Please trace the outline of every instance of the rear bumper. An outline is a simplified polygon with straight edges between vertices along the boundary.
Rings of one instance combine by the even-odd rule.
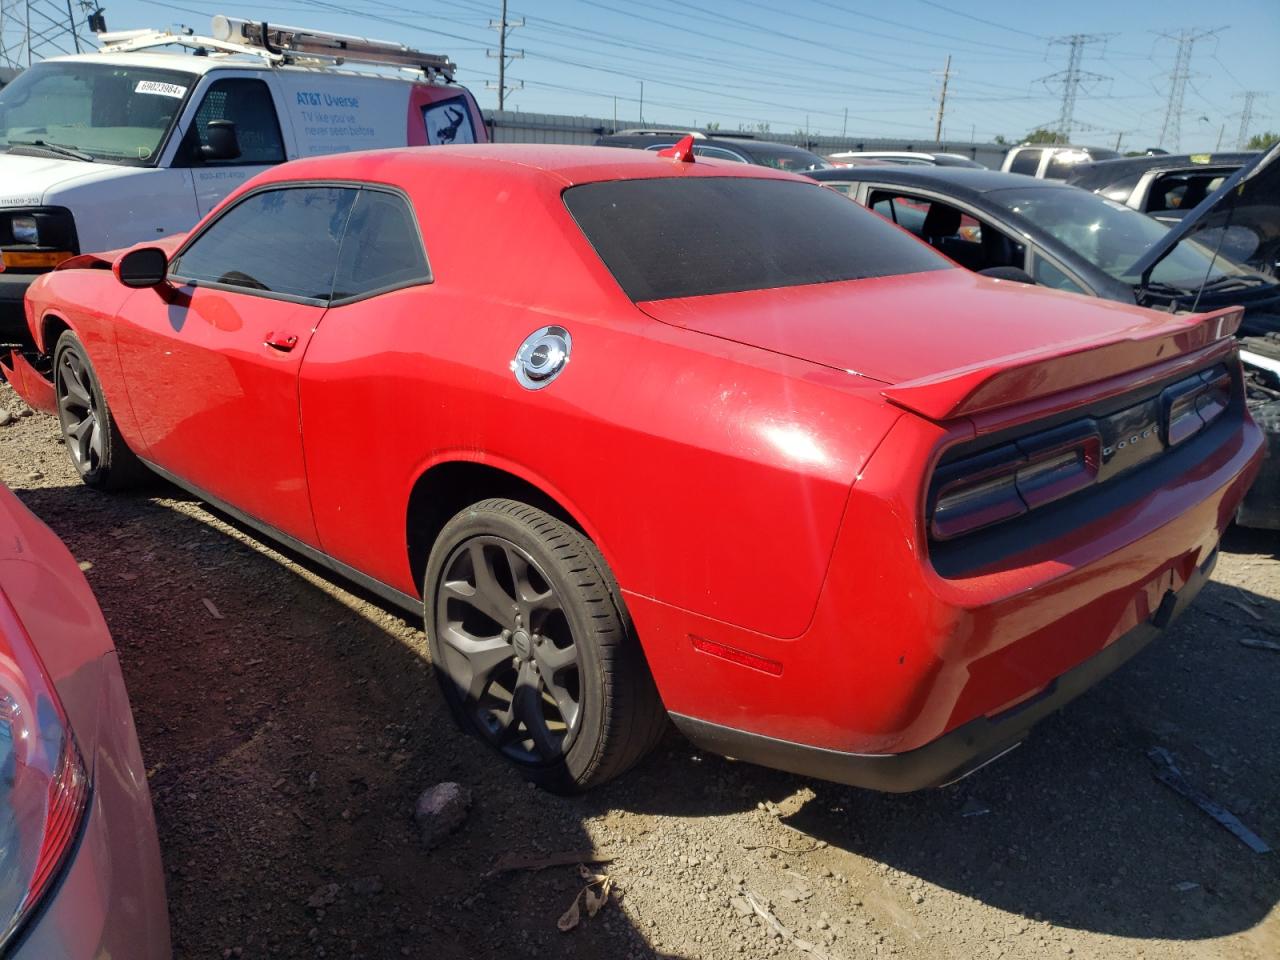
[[[1218,555],[1216,549],[1177,592],[1167,591],[1157,611],[1150,618],[1122,635],[1099,653],[1057,677],[1038,695],[994,716],[981,716],[916,749],[894,754],[864,754],[844,752],[777,739],[676,714],[671,717],[683,735],[701,749],[791,773],[884,792],[908,792],[947,784],[968,775],[1018,746],[1037,722],[1067,704],[1123,665],[1157,637],[1191,603],[1209,577]]]

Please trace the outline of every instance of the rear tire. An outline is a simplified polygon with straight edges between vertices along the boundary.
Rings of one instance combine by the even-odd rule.
[[[553,792],[574,793],[602,784],[637,764],[656,744],[666,729],[666,715],[611,573],[596,547],[576,529],[537,508],[508,499],[489,499],[465,508],[447,523],[434,543],[424,579],[425,623],[433,665],[449,706],[464,729],[482,739],[516,766],[526,778]]]
[[[149,472],[124,441],[108,405],[92,363],[81,341],[71,330],[65,330],[59,338],[54,351],[54,382],[58,416],[62,434],[74,467],[85,484],[99,490],[120,490],[137,485]]]

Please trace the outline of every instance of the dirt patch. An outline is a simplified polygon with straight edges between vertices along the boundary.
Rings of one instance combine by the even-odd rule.
[[[1169,634],[1114,677],[1042,725],[1023,748],[954,787],[897,798],[797,778],[697,753],[674,733],[638,771],[587,797],[568,801],[529,788],[476,742],[457,732],[437,691],[418,624],[252,537],[168,486],[127,498],[98,494],[79,485],[51,420],[35,415],[0,427],[0,475],[83,561],[118,645],[150,776],[166,867],[176,956],[393,958],[626,957],[1025,957],[1270,958],[1280,955],[1280,853],[1259,856],[1154,777],[1148,749],[1169,748],[1185,775],[1280,848],[1280,653],[1239,644],[1241,637],[1280,642],[1280,537],[1232,531],[1211,584]],[[621,897],[565,934],[556,925],[585,884],[574,865],[493,872],[502,856],[538,857],[593,848],[614,858],[592,870],[610,875]],[[442,780],[464,784],[474,798],[464,825],[435,849],[424,850],[412,814],[420,791]],[[17,413],[18,398],[0,386],[0,406]]]

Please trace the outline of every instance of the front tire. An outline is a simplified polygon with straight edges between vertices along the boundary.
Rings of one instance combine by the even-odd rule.
[[[104,490],[120,490],[134,485],[146,475],[146,469],[126,444],[112,415],[87,352],[76,334],[67,329],[58,339],[54,353],[54,375],[55,395],[61,432],[72,462],[83,482],[92,488]]]
[[[596,547],[575,529],[543,511],[516,501],[491,498],[468,507],[446,523],[431,552],[424,581],[425,623],[432,661],[446,699],[461,725],[507,758],[528,779],[554,792],[571,793],[594,787],[628,770],[650,751],[665,730],[666,716],[613,579]]]

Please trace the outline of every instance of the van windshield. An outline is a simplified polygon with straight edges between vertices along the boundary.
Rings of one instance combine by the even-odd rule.
[[[140,166],[153,165],[196,77],[186,72],[74,61],[47,61],[28,68],[0,92],[0,150]]]

